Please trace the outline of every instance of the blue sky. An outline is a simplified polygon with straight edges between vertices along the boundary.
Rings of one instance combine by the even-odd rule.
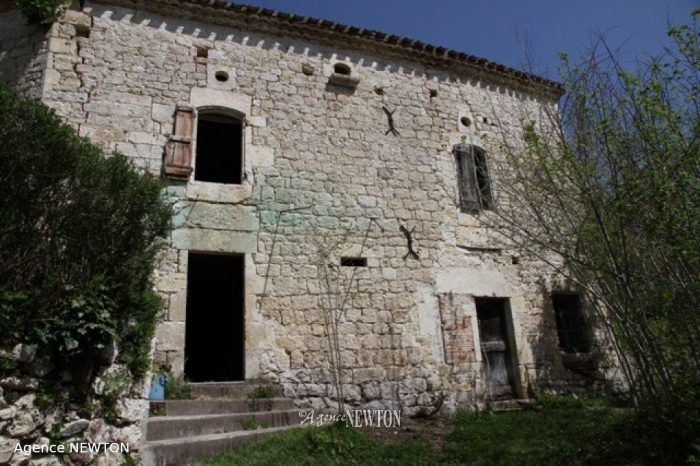
[[[525,64],[525,55],[522,44],[527,42],[534,57],[536,73],[557,79],[558,52],[563,51],[574,57],[600,33],[604,33],[609,43],[615,47],[623,45],[626,57],[657,54],[667,42],[666,31],[668,23],[678,24],[689,22],[691,9],[700,7],[700,0],[432,0],[407,0],[399,1],[363,0],[233,0],[237,3],[244,3],[343,23],[409,37],[455,49],[514,67]]]

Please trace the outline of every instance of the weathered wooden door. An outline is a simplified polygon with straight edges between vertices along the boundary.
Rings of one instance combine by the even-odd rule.
[[[486,380],[488,398],[494,400],[512,398],[515,394],[514,386],[512,346],[508,335],[506,318],[507,300],[502,298],[476,298],[476,305],[483,366]]]

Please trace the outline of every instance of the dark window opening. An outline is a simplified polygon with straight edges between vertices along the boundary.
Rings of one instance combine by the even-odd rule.
[[[188,257],[185,350],[185,374],[188,380],[195,382],[244,380],[244,255],[222,255],[190,252]]]
[[[342,257],[340,265],[346,267],[367,267],[367,258],[363,257]]]
[[[242,184],[243,148],[243,120],[228,116],[216,114],[202,114],[198,117],[195,171],[195,180],[202,181],[229,184]]]
[[[587,335],[587,330],[582,311],[580,296],[576,294],[571,294],[557,293],[552,295],[552,299],[555,315],[560,348],[568,353],[586,352],[590,350],[590,344]]]
[[[341,63],[336,63],[334,66],[334,72],[338,74],[347,75],[349,76],[351,73],[351,69],[348,65]]]
[[[460,121],[462,125],[467,127],[471,125],[471,120],[467,117],[461,117]]]
[[[196,47],[196,57],[199,58],[208,58],[208,48],[204,47]]]
[[[462,212],[473,213],[480,210],[493,208],[493,200],[485,151],[477,146],[464,144],[458,144],[454,150],[458,173],[458,179],[460,198],[460,207]]]
[[[90,36],[90,28],[85,26],[76,25],[76,37],[89,38]]]

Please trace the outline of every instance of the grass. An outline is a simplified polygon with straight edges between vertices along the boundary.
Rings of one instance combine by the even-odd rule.
[[[251,417],[246,418],[242,421],[241,425],[244,430],[255,430],[259,428],[266,428],[270,425],[266,422],[259,422],[255,417],[251,416]]]
[[[362,431],[341,426],[296,429],[284,432],[259,443],[250,444],[208,459],[206,465],[265,465],[270,464],[303,465],[321,464],[328,465],[574,465],[647,465],[700,464],[694,457],[700,457],[697,423],[670,419],[666,425],[629,409],[617,408],[599,400],[568,397],[547,397],[539,400],[535,410],[500,414],[465,412],[457,412],[441,447],[420,440],[420,435],[405,437],[402,443],[374,438]]]
[[[608,426],[615,424],[628,415],[628,411],[611,408],[598,401],[562,397],[558,398],[547,398],[541,401],[536,411],[510,412],[495,415],[487,412],[477,413],[460,412],[456,417],[454,430],[447,437],[442,453],[444,462],[477,465],[544,465],[585,464],[594,460],[600,446],[599,439],[605,435]]]
[[[252,466],[277,464],[287,466],[326,465],[330,466],[365,465],[401,465],[412,466],[433,464],[430,446],[420,442],[400,443],[377,442],[365,434],[353,428],[340,426],[331,426],[322,428],[310,427],[291,430],[280,433],[262,442],[246,445],[222,454],[209,458],[204,464],[211,466],[238,465]]]
[[[272,386],[258,386],[248,394],[248,399],[266,399],[275,398],[279,396],[279,391],[276,387]]]

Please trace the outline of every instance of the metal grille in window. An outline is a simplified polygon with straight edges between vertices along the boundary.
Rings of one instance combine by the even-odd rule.
[[[460,199],[460,211],[468,213],[473,213],[485,209],[489,209],[493,208],[493,200],[490,180],[485,150],[470,144],[459,144],[454,147],[453,152],[455,156],[458,173],[458,179]]]
[[[552,294],[552,299],[555,315],[560,348],[568,353],[588,352],[590,348],[587,329],[581,307],[581,301],[579,295],[575,294],[561,294]]]

